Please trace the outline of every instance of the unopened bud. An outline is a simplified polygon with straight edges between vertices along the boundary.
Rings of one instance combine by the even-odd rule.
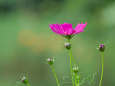
[[[105,50],[105,44],[100,44],[99,47],[99,51],[102,52]]]
[[[78,73],[79,70],[78,67],[79,66],[75,67],[74,66],[73,71],[74,73]]]
[[[21,81],[23,84],[27,84],[28,83],[28,79],[25,77],[23,77]]]
[[[70,48],[71,50],[71,44],[69,43],[65,43],[64,47],[69,50]]]
[[[48,64],[51,65],[54,63],[54,59],[52,58],[48,58],[47,61]]]

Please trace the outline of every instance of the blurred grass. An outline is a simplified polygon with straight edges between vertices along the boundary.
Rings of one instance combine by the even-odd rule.
[[[47,58],[52,57],[56,59],[54,66],[56,72],[60,83],[64,81],[62,78],[64,76],[70,76],[69,59],[68,51],[63,48],[63,43],[68,41],[61,36],[57,35],[51,31],[48,25],[50,24],[57,23],[61,24],[66,22],[68,23],[72,23],[74,29],[78,23],[83,23],[88,22],[84,32],[74,36],[71,41],[72,41],[73,47],[72,51],[76,61],[79,66],[81,67],[80,71],[82,78],[95,72],[97,72],[94,81],[94,85],[92,83],[91,85],[85,84],[85,86],[94,86],[98,86],[100,78],[101,70],[101,53],[96,50],[96,49],[100,43],[106,43],[106,50],[104,53],[105,62],[103,82],[102,83],[103,86],[114,86],[115,82],[113,81],[114,79],[115,66],[114,60],[115,60],[114,56],[115,39],[114,41],[115,23],[115,0],[98,0],[94,1],[90,0],[85,1],[83,0],[47,0],[28,0],[22,1],[24,0],[16,1],[12,0],[8,1],[1,0],[0,5],[0,68],[1,66],[0,75],[0,86],[14,86],[18,80],[20,82],[20,75],[24,74],[28,74],[30,85],[35,86],[39,85],[44,86],[48,85],[49,86],[56,86],[56,82],[52,71],[50,66],[41,62],[45,62]],[[69,86],[72,84],[63,84],[63,86]]]

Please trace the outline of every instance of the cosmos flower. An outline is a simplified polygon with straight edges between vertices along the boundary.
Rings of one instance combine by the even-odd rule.
[[[87,21],[85,24],[81,23],[82,24],[79,23],[75,28],[75,29],[72,28],[72,24],[64,23],[65,24],[60,24],[60,25],[56,23],[57,24],[50,24],[49,26],[53,32],[59,35],[61,35],[69,39],[70,39],[76,34],[83,32],[85,30],[83,30],[87,24]]]

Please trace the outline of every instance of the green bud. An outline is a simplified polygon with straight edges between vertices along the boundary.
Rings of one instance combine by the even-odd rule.
[[[74,73],[78,73],[79,70],[78,67],[79,66],[75,67],[74,66],[73,71]]]
[[[70,48],[71,50],[71,44],[69,43],[65,43],[64,47],[69,50]]]
[[[25,77],[23,77],[21,81],[23,84],[27,84],[28,83],[28,79]]]
[[[102,52],[105,50],[105,44],[100,44],[99,47],[99,51]]]
[[[48,64],[51,65],[54,63],[54,59],[52,58],[48,58],[47,61]]]

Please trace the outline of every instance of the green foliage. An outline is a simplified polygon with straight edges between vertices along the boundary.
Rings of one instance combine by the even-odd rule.
[[[82,84],[86,83],[90,84],[95,82],[92,81],[94,80],[94,76],[97,74],[95,73],[92,74],[83,79],[80,83],[80,85],[85,86]]]

